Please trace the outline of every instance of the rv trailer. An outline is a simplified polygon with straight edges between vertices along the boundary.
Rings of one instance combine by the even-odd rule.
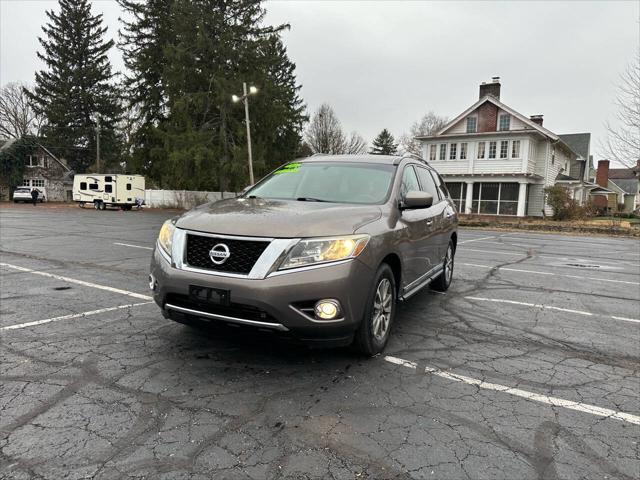
[[[129,210],[134,206],[143,202],[145,194],[145,176],[137,175],[115,174],[77,174],[74,176],[73,193],[73,198],[82,208],[86,204],[92,204],[96,210],[104,210],[107,206],[119,207],[125,210]]]

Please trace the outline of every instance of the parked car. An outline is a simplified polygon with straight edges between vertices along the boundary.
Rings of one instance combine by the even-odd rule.
[[[152,257],[149,282],[155,300],[166,317],[188,325],[204,320],[224,322],[289,333],[309,343],[332,345],[355,344],[364,354],[373,355],[382,351],[387,343],[396,312],[396,301],[407,299],[428,285],[443,292],[451,284],[457,238],[457,217],[455,208],[439,175],[423,161],[409,157],[372,155],[344,156],[315,155],[282,166],[238,197],[200,206],[163,224]]]
[[[24,187],[18,187],[14,190],[13,195],[13,199],[14,203],[23,202],[27,202],[31,203],[33,201],[32,199],[31,192],[34,187],[22,186]],[[35,188],[39,192],[37,201],[41,203],[46,201],[46,193],[44,188]]]

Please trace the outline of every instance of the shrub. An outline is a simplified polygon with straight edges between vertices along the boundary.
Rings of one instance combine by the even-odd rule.
[[[583,210],[571,196],[569,191],[566,187],[559,185],[550,186],[545,188],[546,198],[547,204],[553,208],[553,220],[567,220],[577,218],[584,213],[581,211]]]

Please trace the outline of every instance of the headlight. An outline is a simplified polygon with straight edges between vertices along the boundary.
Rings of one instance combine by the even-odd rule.
[[[367,244],[369,239],[369,235],[354,235],[336,238],[326,238],[302,240],[298,243],[294,247],[287,256],[280,267],[281,270],[317,264],[321,263],[332,262],[356,257],[363,251]]]
[[[158,243],[163,250],[171,257],[173,235],[175,231],[175,226],[171,220],[166,220],[162,226],[158,238]]]

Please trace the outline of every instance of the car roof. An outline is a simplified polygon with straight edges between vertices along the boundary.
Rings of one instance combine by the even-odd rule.
[[[416,162],[421,163],[428,166],[428,163],[418,157],[411,156],[391,155],[357,154],[344,154],[340,155],[322,154],[315,154],[311,156],[294,160],[300,163],[325,162],[343,162],[366,163],[378,163],[392,165],[397,165],[404,159],[412,160]]]

